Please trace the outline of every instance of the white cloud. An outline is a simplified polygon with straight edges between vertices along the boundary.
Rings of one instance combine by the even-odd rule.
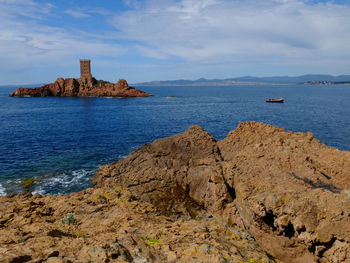
[[[55,76],[56,66],[63,68],[74,68],[79,57],[87,57],[95,59],[96,64],[112,63],[99,70],[104,74],[116,71],[126,74],[139,81],[156,79],[210,77],[229,77],[248,74],[261,74],[266,75],[279,74],[328,73],[335,74],[345,73],[350,67],[350,5],[336,5],[335,1],[313,4],[313,0],[141,0],[122,0],[130,8],[126,11],[91,7],[88,2],[77,9],[61,9],[47,2],[32,0],[0,0],[0,79],[24,78],[34,71],[39,75],[42,69],[50,67],[52,74],[47,78]],[[74,24],[68,24],[67,15],[85,19]],[[96,25],[92,25],[93,30],[86,29],[88,24],[96,21]],[[113,27],[103,26],[104,21]]]
[[[337,5],[331,2],[326,3],[312,4],[308,1],[294,0],[243,0],[147,0],[143,3],[133,4],[134,9],[114,17],[111,22],[123,35],[126,39],[139,41],[137,48],[143,55],[156,58],[178,57],[188,62],[212,63],[222,61],[223,63],[249,60],[256,61],[277,59],[282,62],[297,63],[336,61],[343,62],[350,59],[348,49],[350,45],[350,7]]]
[[[92,36],[91,37],[77,34],[73,29],[67,29],[51,26],[47,26],[43,20],[51,16],[57,17],[57,13],[52,12],[54,7],[50,4],[40,5],[34,1],[18,0],[9,1],[5,0],[0,0],[1,7],[0,12],[0,62],[0,68],[2,71],[21,70],[32,67],[34,65],[46,64],[57,65],[66,65],[72,60],[76,63],[76,57],[87,57],[102,56],[115,57],[125,52],[124,48],[114,44],[105,42]]]
[[[0,6],[1,4],[0,13],[0,18],[5,19],[13,18],[17,16],[23,18],[34,18],[39,19],[48,14],[53,7],[54,7],[52,4],[48,3],[43,3],[39,5],[37,2],[29,0],[0,0]]]
[[[89,17],[89,14],[83,13],[85,12],[80,12],[75,10],[69,9],[68,9],[64,11],[64,13],[69,15],[75,18],[84,18]]]
[[[21,5],[29,5],[33,6],[37,5],[34,1],[28,0],[0,0],[0,4],[4,4]]]

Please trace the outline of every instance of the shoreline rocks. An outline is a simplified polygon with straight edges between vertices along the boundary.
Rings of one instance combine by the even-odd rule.
[[[126,189],[119,187],[109,187],[107,188],[90,188],[78,193],[67,195],[50,196],[23,194],[10,197],[0,197],[0,257],[2,263],[24,262],[67,263],[72,262],[76,263],[87,262],[95,263],[108,262],[126,262],[135,263],[140,262],[179,263],[194,262],[201,263],[224,262],[258,262],[275,263],[257,244],[248,233],[222,224],[221,221],[198,209],[196,218],[182,217],[177,215],[165,216],[154,206],[137,198]]]
[[[126,80],[121,79],[116,83],[111,83],[104,81],[98,81],[94,77],[89,78],[81,78],[77,79],[71,78],[64,79],[59,77],[54,83],[44,85],[40,87],[36,88],[20,88],[16,90],[9,95],[12,97],[46,97],[50,96],[67,97],[90,97],[148,97],[153,95],[138,89],[129,86]]]
[[[271,263],[275,262],[296,263],[331,263],[350,262],[350,152],[340,151],[321,143],[310,133],[291,132],[265,124],[253,122],[245,122],[229,133],[225,139],[218,141],[199,126],[192,126],[185,132],[166,138],[156,140],[150,144],[143,146],[122,160],[102,166],[93,178],[94,188],[68,195],[48,196],[25,194],[9,197],[0,197],[0,257],[6,262],[240,262]]]
[[[193,126],[183,133],[168,138],[160,139],[142,147],[123,160],[101,167],[93,179],[96,186],[120,185],[127,188],[136,196],[153,204],[164,212],[191,213],[185,210],[174,201],[186,197],[196,202],[208,212],[221,218],[227,224],[247,231],[265,251],[278,259],[288,263],[337,262],[350,262],[350,152],[343,152],[324,145],[310,133],[295,133],[261,123],[247,122],[241,124],[219,143],[199,126]],[[173,190],[175,186],[183,191]]]

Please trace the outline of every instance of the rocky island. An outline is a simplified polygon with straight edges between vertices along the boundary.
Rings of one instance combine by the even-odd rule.
[[[37,88],[20,88],[11,93],[10,96],[15,97],[45,97],[49,96],[72,97],[84,96],[99,97],[148,97],[153,95],[138,89],[129,86],[126,80],[122,79],[115,83],[110,83],[106,81],[97,80],[91,75],[90,64],[90,60],[81,60],[80,63],[81,76],[79,79],[71,78],[59,78],[53,83],[44,85]]]
[[[323,144],[310,133],[291,132],[269,125],[253,122],[245,122],[229,133],[225,139],[217,141],[199,126],[192,126],[185,132],[144,145],[124,159],[101,167],[93,178],[95,187],[78,193],[54,196],[23,194],[0,198],[0,257],[3,262],[46,262],[50,263],[87,262],[181,262],[288,263],[331,263],[350,262],[350,152],[340,151]]]

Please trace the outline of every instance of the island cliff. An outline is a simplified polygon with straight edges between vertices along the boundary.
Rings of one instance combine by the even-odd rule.
[[[93,77],[91,78],[79,78],[81,79],[67,78],[68,79],[59,78],[53,83],[44,85],[40,87],[36,88],[20,88],[11,93],[10,96],[15,97],[45,97],[49,96],[72,97],[82,96],[105,97],[148,97],[153,95],[138,89],[129,86],[126,80],[121,79],[116,83],[110,83],[103,81],[98,81]]]
[[[63,196],[21,195],[0,198],[0,255],[4,262],[214,262],[270,263],[275,262],[298,263],[333,263],[350,262],[350,152],[340,151],[323,144],[310,133],[295,133],[261,123],[243,122],[223,140],[217,141],[199,126],[191,126],[186,132],[170,137],[156,140],[151,144],[143,146],[124,159],[101,167],[93,179],[95,187],[81,192]]]
[[[97,80],[91,75],[90,60],[85,60],[80,60],[80,67],[81,75],[79,79],[71,78],[59,78],[53,83],[44,85],[37,88],[20,88],[11,93],[10,96],[15,97],[45,97],[49,96],[72,97],[82,96],[103,97],[148,97],[153,95],[138,89],[129,86],[126,80],[122,79],[115,83],[110,83],[106,81]]]

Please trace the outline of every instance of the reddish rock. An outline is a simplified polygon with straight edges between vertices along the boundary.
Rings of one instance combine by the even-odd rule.
[[[20,88],[10,94],[10,96],[17,97],[41,97],[52,96],[71,97],[82,96],[105,97],[147,97],[152,95],[143,91],[129,86],[126,80],[120,80],[115,84],[102,81],[98,81],[93,78],[82,78],[78,79],[70,78],[65,79],[59,78],[53,83],[44,85],[44,86],[32,89],[33,88]]]

